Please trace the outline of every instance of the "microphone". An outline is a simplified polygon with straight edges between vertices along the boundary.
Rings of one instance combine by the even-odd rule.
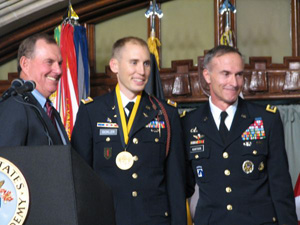
[[[25,82],[21,79],[17,78],[18,79],[14,79],[11,84],[11,87],[3,93],[0,99],[0,102],[5,100],[10,97],[10,96],[14,94],[16,88],[17,88],[21,87],[24,83]]]
[[[21,95],[27,92],[30,92],[34,90],[36,86],[35,82],[30,80],[28,81],[27,81],[20,87],[16,88],[14,94],[18,94]]]

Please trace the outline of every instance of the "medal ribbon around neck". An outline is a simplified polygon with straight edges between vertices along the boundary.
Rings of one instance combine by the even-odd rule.
[[[129,134],[134,120],[136,115],[137,111],[141,98],[141,94],[140,92],[137,96],[137,98],[132,111],[127,125],[126,120],[125,113],[124,111],[121,98],[119,84],[117,84],[116,88],[116,92],[118,107],[120,115],[122,127],[124,139],[124,141],[126,145],[128,144]]]

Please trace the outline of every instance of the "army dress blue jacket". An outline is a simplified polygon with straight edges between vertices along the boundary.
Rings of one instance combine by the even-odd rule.
[[[171,137],[169,153],[166,157],[167,132],[165,119],[156,103],[157,107],[152,107],[148,94],[143,93],[137,113],[129,135],[129,139],[127,147],[127,151],[131,153],[135,160],[133,166],[127,170],[122,170],[116,166],[116,156],[125,149],[122,145],[120,133],[121,125],[118,121],[118,107],[114,91],[103,96],[99,96],[89,103],[80,106],[72,136],[71,141],[74,148],[107,184],[111,187],[113,192],[117,225],[186,225],[185,191],[185,162],[182,135],[182,131],[178,113],[176,109],[164,103],[171,125]],[[160,133],[157,126],[161,126]]]
[[[238,105],[228,136],[224,145],[210,110],[208,102],[188,114],[183,120],[188,170],[187,174],[188,184],[188,196],[192,195],[196,182],[199,187],[199,197],[194,218],[195,225],[240,225],[281,224],[296,225],[297,221],[293,193],[284,142],[283,128],[279,113],[272,109],[268,111],[262,107],[245,101],[239,98]]]

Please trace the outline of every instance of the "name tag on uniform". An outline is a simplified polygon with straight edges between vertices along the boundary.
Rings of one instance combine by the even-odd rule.
[[[204,145],[198,145],[197,146],[193,146],[189,147],[191,148],[191,152],[204,152]]]
[[[100,129],[100,136],[108,136],[117,135],[117,129]]]

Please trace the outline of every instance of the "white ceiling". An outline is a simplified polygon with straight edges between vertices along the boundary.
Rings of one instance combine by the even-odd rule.
[[[57,11],[61,10],[65,8],[67,11],[69,0],[0,0],[0,37],[6,34],[40,18],[44,18],[49,15]],[[72,5],[75,5],[77,3],[85,0],[71,0]]]

